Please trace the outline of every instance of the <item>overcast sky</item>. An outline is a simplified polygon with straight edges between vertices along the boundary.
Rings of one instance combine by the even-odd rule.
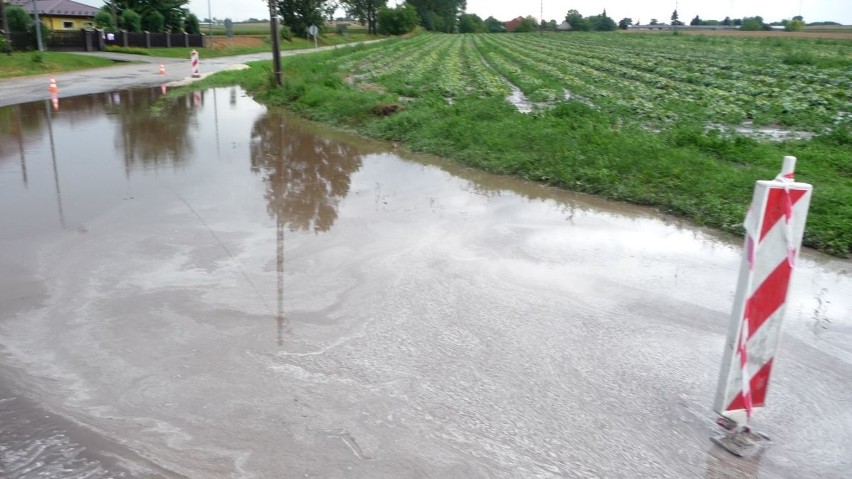
[[[698,15],[703,19],[713,19],[722,20],[726,15],[735,18],[762,16],[766,22],[778,21],[801,14],[806,22],[821,21],[836,21],[847,25],[852,24],[852,0],[717,0],[712,2],[704,0],[544,0],[540,2],[533,0],[467,0],[467,13],[475,13],[484,19],[491,15],[499,20],[506,21],[519,16],[531,15],[540,19],[542,6],[545,20],[563,20],[567,11],[573,8],[585,16],[599,14],[605,6],[608,15],[617,21],[625,17],[647,23],[654,17],[661,22],[668,22],[676,5],[681,20],[686,22]],[[190,0],[188,8],[201,19],[211,16],[222,19],[227,18],[238,21],[252,17],[260,19],[268,18],[267,0]],[[395,6],[397,0],[389,0],[389,6]]]

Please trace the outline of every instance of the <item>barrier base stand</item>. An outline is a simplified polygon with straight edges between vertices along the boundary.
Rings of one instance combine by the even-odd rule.
[[[725,430],[715,437],[711,437],[711,441],[735,456],[746,458],[752,457],[759,453],[771,443],[771,439],[766,435],[752,430],[747,426],[738,426],[735,422],[723,417],[716,422]]]

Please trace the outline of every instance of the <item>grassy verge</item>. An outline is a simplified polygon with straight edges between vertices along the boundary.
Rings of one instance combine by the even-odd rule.
[[[6,78],[63,72],[114,65],[111,60],[69,53],[53,52],[15,52],[10,56],[0,55],[0,79]]]
[[[264,104],[284,106],[308,118],[356,131],[371,137],[401,142],[412,150],[436,154],[498,174],[511,175],[617,200],[656,207],[662,211],[686,217],[699,224],[742,235],[742,222],[751,197],[755,179],[772,179],[780,168],[782,156],[793,155],[800,159],[796,179],[816,185],[805,237],[805,244],[827,253],[846,258],[852,250],[852,142],[849,126],[841,125],[807,141],[766,142],[707,129],[698,121],[685,121],[657,133],[613,114],[577,101],[558,102],[555,107],[530,114],[520,114],[500,96],[465,95],[448,102],[442,95],[425,95],[411,102],[377,85],[351,86],[338,65],[360,47],[286,59],[284,86],[273,88],[269,62],[254,63],[249,70],[216,74],[199,86],[239,84]]]

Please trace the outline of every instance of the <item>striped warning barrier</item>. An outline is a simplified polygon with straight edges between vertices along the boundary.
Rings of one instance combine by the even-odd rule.
[[[194,48],[191,52],[191,56],[192,78],[198,78],[202,75],[200,75],[199,54]]]
[[[751,206],[745,221],[746,236],[743,257],[713,409],[735,428],[746,426],[755,408],[764,407],[774,359],[779,346],[781,329],[790,279],[799,251],[812,192],[812,185],[794,182],[793,175],[796,158],[785,156],[782,171],[773,181],[757,181]]]

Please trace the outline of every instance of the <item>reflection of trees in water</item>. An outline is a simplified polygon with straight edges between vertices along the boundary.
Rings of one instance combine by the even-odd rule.
[[[150,108],[160,95],[156,88],[144,91],[125,91],[114,93],[112,102],[107,111],[118,117],[121,127],[121,136],[116,139],[117,146],[122,149],[126,168],[129,170],[141,163],[143,167],[156,169],[161,166],[177,166],[185,162],[192,151],[189,130],[190,125],[195,125],[195,115],[188,101],[177,101],[165,104],[162,110]]]
[[[298,123],[291,122],[279,113],[270,112],[256,120],[252,128],[251,149],[251,172],[262,174],[266,187],[267,212],[276,220],[277,322],[277,343],[282,346],[286,321],[283,302],[284,238],[285,225],[292,231],[302,231],[324,232],[330,229],[337,217],[338,204],[348,193],[352,174],[361,167],[361,154],[354,146],[314,134]]]
[[[137,167],[156,168],[160,166],[176,166],[182,164],[192,152],[189,134],[189,126],[194,125],[195,113],[191,104],[191,93],[182,99],[165,105],[163,111],[150,108],[161,95],[160,89],[152,88],[63,98],[60,93],[59,111],[51,115],[54,124],[74,126],[87,121],[94,121],[104,118],[104,113],[120,122],[120,132],[114,141],[122,152],[127,170]],[[29,145],[40,142],[46,134],[48,117],[44,113],[44,104],[40,101],[0,108],[0,163],[20,159]]]
[[[251,171],[264,174],[268,213],[281,225],[286,224],[291,231],[298,230],[324,232],[330,229],[337,217],[337,208],[340,200],[348,194],[351,174],[361,167],[361,154],[354,146],[319,136],[289,121],[282,115],[271,112],[257,119],[252,130],[251,153]]]
[[[21,157],[26,146],[33,142],[40,141],[42,137],[40,133],[46,128],[42,101],[21,105],[14,105],[0,108],[0,163],[14,160]]]

